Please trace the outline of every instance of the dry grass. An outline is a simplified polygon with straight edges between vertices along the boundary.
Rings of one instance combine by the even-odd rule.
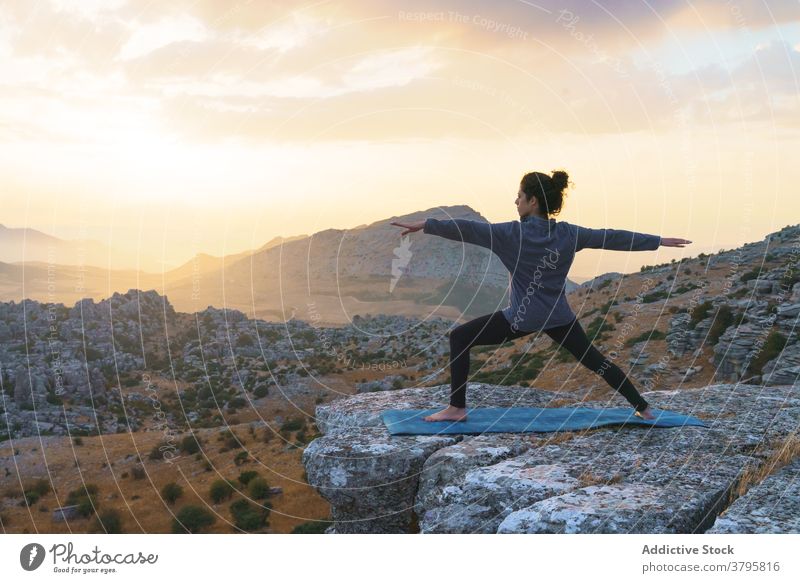
[[[622,475],[618,473],[613,475],[611,478],[607,479],[594,475],[590,470],[585,470],[578,478],[582,488],[583,487],[600,484],[605,485],[622,482]]]
[[[564,432],[556,432],[548,436],[542,443],[543,446],[550,445],[555,445],[566,442],[572,440],[576,436],[575,432],[569,431]]]
[[[760,483],[767,477],[792,461],[800,454],[800,437],[796,431],[781,440],[774,440],[762,443],[754,452],[761,451],[769,453],[764,463],[754,463],[745,467],[738,481],[732,490],[729,499],[728,506],[736,499],[742,496],[752,487]]]
[[[738,413],[734,411],[728,411],[720,413],[693,413],[694,416],[700,419],[708,419],[710,420],[727,418],[736,417]]]

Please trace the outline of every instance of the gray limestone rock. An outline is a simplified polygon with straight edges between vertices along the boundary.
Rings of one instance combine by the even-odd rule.
[[[674,410],[702,418],[710,427],[651,428],[644,426],[612,426],[578,432],[517,434],[391,436],[381,421],[380,412],[388,408],[434,408],[444,404],[448,386],[358,395],[317,408],[317,423],[325,435],[310,444],[303,455],[309,481],[331,504],[335,524],[326,532],[494,533],[498,532],[701,533],[709,529],[726,506],[745,469],[763,464],[796,428],[800,414],[800,386],[773,386],[722,384],[698,388],[643,393],[656,409]],[[471,406],[575,406],[604,407],[608,403],[563,401],[551,405],[556,394],[529,388],[470,384]],[[766,497],[781,495],[778,487],[770,487],[765,479]]]

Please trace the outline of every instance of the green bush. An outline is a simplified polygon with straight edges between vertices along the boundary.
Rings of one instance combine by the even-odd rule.
[[[485,362],[473,359],[470,364],[470,371],[469,380],[473,382],[483,382],[508,386],[519,385],[524,382],[531,383],[541,371],[544,365],[542,357],[538,354],[524,354],[513,360],[511,366],[495,370],[481,370]]]
[[[256,387],[253,393],[256,398],[263,398],[269,394],[268,388],[266,384],[262,383]]]
[[[719,307],[716,313],[708,334],[708,342],[712,344],[716,344],[721,336],[725,331],[734,321],[734,317],[730,306],[724,304]]]
[[[85,350],[86,361],[93,361],[101,359],[103,355],[102,351],[99,350],[86,345]]]
[[[30,507],[38,502],[40,496],[37,492],[33,491],[25,491],[23,494],[24,501],[23,499],[22,505]]]
[[[184,452],[190,455],[196,453],[200,451],[201,447],[200,443],[195,435],[188,435],[183,438],[181,442],[180,449]]]
[[[226,480],[220,479],[213,482],[210,488],[209,494],[211,499],[214,503],[218,503],[226,499],[230,498],[234,490],[233,486]]]
[[[258,472],[251,470],[249,471],[245,471],[240,473],[238,480],[242,485],[246,485],[253,479],[258,477]]]
[[[182,496],[183,492],[183,488],[174,482],[170,482],[163,487],[161,491],[161,496],[168,504],[172,505],[176,502],[178,498]]]
[[[213,525],[216,520],[213,514],[203,507],[195,505],[186,505],[178,513],[175,520],[173,521],[172,532],[177,534],[192,533],[198,533],[204,528]]]
[[[639,342],[666,339],[666,334],[656,329],[649,332],[645,331],[637,336],[629,338],[624,344],[626,347],[630,347],[634,345]]]
[[[152,448],[149,454],[149,459],[154,460],[162,460],[164,457],[164,450],[173,448],[167,441],[162,441]]]
[[[295,431],[301,429],[305,424],[305,418],[294,418],[284,422],[281,426],[280,431]]]
[[[748,368],[748,372],[753,375],[758,375],[762,374],[762,369],[765,364],[779,356],[786,344],[787,339],[784,335],[774,329],[768,335],[761,349],[751,361]]]
[[[26,490],[35,492],[41,496],[48,494],[51,490],[50,482],[46,479],[42,478],[36,480],[33,484],[29,486]]]
[[[291,534],[323,534],[324,532],[331,524],[330,522],[318,521],[309,521],[296,526],[291,532]]]
[[[49,404],[58,406],[63,404],[63,402],[60,396],[59,396],[54,393],[48,392],[46,396],[46,400]]]
[[[604,339],[606,335],[605,332],[614,330],[615,326],[604,319],[604,317],[598,316],[591,321],[586,328],[587,337],[592,341],[599,341]]]
[[[713,306],[711,301],[708,300],[696,305],[692,310],[690,321],[688,325],[689,329],[694,329],[699,322],[708,317],[708,315]]]
[[[232,503],[230,509],[236,527],[247,532],[258,530],[266,525],[269,509],[265,507],[255,505],[244,499],[240,499]]]
[[[234,449],[243,447],[242,440],[239,439],[237,435],[233,433],[230,429],[228,429],[220,434],[219,439],[220,441],[224,441],[224,447],[227,449]]]
[[[66,505],[78,505],[77,511],[82,516],[87,517],[96,511],[98,504],[98,489],[96,485],[92,484],[85,484],[75,490],[70,492],[66,499]]]
[[[781,280],[781,285],[787,287],[790,291],[794,285],[800,282],[800,271],[797,267],[793,267],[789,266],[783,276]]]
[[[753,279],[757,279],[762,272],[758,269],[753,269],[741,275],[740,282],[744,283]]]
[[[642,303],[652,303],[668,297],[668,290],[661,290],[656,292],[655,292],[642,296]]]
[[[248,494],[251,498],[259,500],[269,497],[270,493],[270,486],[264,478],[260,477],[257,477],[249,481],[247,491],[248,489]]]
[[[97,515],[94,522],[88,531],[91,533],[96,533],[119,534],[123,532],[122,527],[122,521],[120,513],[114,509],[107,509]]]

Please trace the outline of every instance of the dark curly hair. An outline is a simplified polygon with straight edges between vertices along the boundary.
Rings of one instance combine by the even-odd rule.
[[[551,176],[540,172],[532,172],[525,174],[521,180],[520,186],[528,201],[536,197],[539,207],[545,212],[548,217],[552,215],[558,215],[563,205],[564,197],[566,194],[565,190],[570,182],[567,172],[560,170],[554,170]]]

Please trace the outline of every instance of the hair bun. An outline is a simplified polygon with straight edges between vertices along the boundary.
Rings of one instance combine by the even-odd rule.
[[[551,181],[553,185],[559,192],[563,190],[567,187],[569,180],[567,172],[560,170],[553,170],[551,177]]]

